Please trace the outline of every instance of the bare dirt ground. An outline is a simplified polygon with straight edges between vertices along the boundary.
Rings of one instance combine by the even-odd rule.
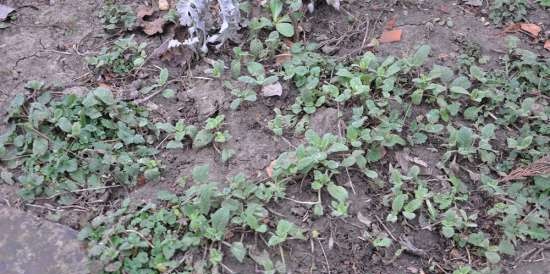
[[[191,124],[198,124],[214,112],[226,115],[227,128],[233,136],[228,145],[237,151],[235,157],[227,163],[222,163],[214,148],[192,149],[190,144],[176,153],[164,149],[159,156],[165,166],[160,182],[123,190],[107,199],[103,205],[86,208],[57,207],[46,201],[28,205],[16,195],[16,186],[0,185],[0,203],[37,216],[47,225],[40,228],[24,226],[20,229],[10,229],[1,233],[39,233],[50,224],[45,218],[52,213],[61,213],[57,223],[79,230],[85,222],[114,205],[118,198],[127,196],[146,201],[154,200],[156,189],[167,189],[179,191],[175,179],[189,174],[193,167],[200,164],[209,164],[212,178],[219,181],[241,172],[254,179],[261,180],[267,178],[265,168],[282,153],[304,141],[298,137],[276,138],[265,125],[274,115],[272,109],[277,106],[283,107],[292,104],[295,96],[291,90],[279,98],[263,98],[236,111],[229,110],[230,97],[220,81],[211,79],[204,73],[205,63],[200,60],[184,65],[168,63],[156,59],[149,64],[168,67],[171,73],[182,80],[171,85],[178,92],[175,99],[154,98],[147,103],[157,121],[175,121],[182,119]],[[379,1],[355,1],[353,5],[345,4],[340,12],[322,4],[304,23],[309,38],[337,49],[329,51],[344,62],[362,54],[363,42],[379,36],[386,22],[395,17],[395,25],[403,30],[402,40],[379,48],[379,55],[406,56],[413,52],[416,45],[427,44],[432,47],[431,63],[454,64],[460,53],[472,47],[492,58],[486,65],[489,70],[505,50],[503,30],[491,24],[486,25],[487,17],[482,8],[469,8],[446,1],[425,1],[393,5]],[[41,80],[60,93],[77,93],[99,84],[103,79],[95,79],[83,58],[97,52],[111,41],[103,32],[96,14],[103,1],[41,0],[9,0],[0,2],[16,8],[16,18],[10,22],[9,27],[0,30],[0,109],[4,108],[14,95],[23,91],[26,81]],[[364,224],[356,216],[364,216],[373,222],[384,218],[387,209],[381,205],[382,190],[368,183],[360,175],[352,175],[356,194],[352,196],[348,218],[307,218],[310,210],[305,206],[286,201],[270,205],[271,210],[299,223],[304,227],[323,232],[318,240],[286,244],[288,269],[295,273],[425,273],[434,260],[444,261],[457,251],[436,231],[408,229],[396,225],[387,227],[397,239],[407,239],[414,246],[427,252],[426,256],[407,252],[393,259],[393,252],[381,253],[362,241]],[[433,168],[439,159],[429,148],[437,144],[433,143],[422,147],[416,147],[406,153],[421,159],[429,165],[423,172],[436,176],[439,171]],[[325,109],[312,118],[312,123],[319,132],[330,132],[338,122],[331,109]],[[145,71],[135,78],[109,83],[118,96],[124,97],[136,82],[152,77]],[[310,188],[298,182],[287,189],[288,198],[303,201],[315,200],[315,195],[306,190]],[[534,264],[526,263],[508,273],[549,273],[550,261],[546,259]],[[148,37],[136,30],[137,40],[148,42],[147,50],[152,51],[166,39],[164,35]],[[542,24],[546,30],[550,30],[550,13],[540,10],[530,14],[530,20]],[[391,151],[378,165],[382,167],[391,165],[399,167],[399,151]],[[549,52],[544,50],[541,44],[531,44],[528,39],[521,39],[522,46],[550,58]],[[227,265],[240,273],[254,273],[254,267],[229,261]],[[29,267],[23,272],[5,267],[4,257],[0,261],[0,273],[40,273]],[[6,218],[13,213],[4,209],[0,213],[0,228],[12,220]],[[452,19],[453,26],[433,24],[435,18]],[[0,241],[0,254],[11,248]],[[336,178],[342,185],[346,185],[347,177],[341,176]],[[442,268],[429,273],[449,273]],[[61,271],[57,273],[82,273],[75,270]],[[39,237],[31,241],[42,241]]]

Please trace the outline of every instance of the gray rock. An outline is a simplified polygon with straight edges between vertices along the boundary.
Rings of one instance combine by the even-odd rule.
[[[310,120],[310,125],[311,129],[321,136],[326,133],[330,133],[334,135],[338,135],[338,110],[333,108],[323,108],[317,110],[312,116]]]
[[[216,81],[210,81],[203,84],[195,87],[188,91],[188,97],[193,99],[195,103],[199,113],[200,118],[203,119],[215,113],[223,104],[225,100],[226,95],[224,91],[222,86]]]
[[[86,252],[81,242],[76,239],[77,232],[64,226],[41,219],[27,213],[10,207],[0,207],[0,273],[7,274],[72,274],[89,273],[87,266]]]

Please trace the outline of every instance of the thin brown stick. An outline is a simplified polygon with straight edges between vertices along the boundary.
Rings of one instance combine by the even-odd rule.
[[[320,240],[321,239],[317,239],[322,251],[325,261],[327,268],[327,270],[328,274],[332,273],[331,272],[330,269],[330,265],[325,251],[323,246]]]

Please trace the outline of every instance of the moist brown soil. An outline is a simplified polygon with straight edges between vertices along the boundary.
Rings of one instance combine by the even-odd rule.
[[[0,185],[0,203],[22,209],[43,218],[56,211],[61,214],[60,223],[77,229],[91,218],[118,204],[119,199],[126,196],[145,201],[153,201],[158,189],[181,191],[176,183],[178,178],[189,175],[194,165],[209,164],[212,179],[220,181],[241,172],[253,179],[262,180],[268,178],[265,169],[278,155],[303,142],[301,136],[276,137],[266,128],[267,122],[274,117],[273,108],[291,105],[295,96],[291,89],[280,98],[259,98],[258,102],[245,104],[236,111],[229,110],[230,94],[223,89],[221,80],[203,80],[196,77],[210,77],[203,71],[207,67],[202,60],[184,64],[152,59],[148,69],[136,76],[111,82],[96,78],[85,63],[84,58],[97,52],[114,39],[103,32],[96,14],[103,1],[43,0],[13,0],[0,2],[17,8],[15,20],[11,21],[8,28],[0,30],[0,109],[4,108],[11,97],[24,91],[24,84],[30,80],[40,80],[63,92],[77,92],[97,86],[100,82],[110,85],[122,99],[129,94],[136,81],[145,81],[156,76],[155,65],[169,68],[171,75],[182,79],[171,86],[177,92],[177,99],[165,99],[159,96],[146,103],[156,121],[176,121],[181,119],[190,124],[201,124],[207,116],[217,113],[226,115],[227,128],[232,136],[227,146],[236,150],[236,155],[227,163],[222,163],[219,155],[214,148],[192,149],[189,142],[181,151],[161,150],[159,157],[165,167],[160,182],[147,184],[134,189],[126,189],[107,197],[102,205],[84,206],[86,210],[75,208],[58,209],[46,201],[37,202],[38,207],[27,204],[19,199],[14,186]],[[454,266],[468,262],[467,254],[463,254],[437,232],[428,229],[418,230],[415,225],[400,224],[382,226],[379,221],[385,219],[388,210],[382,204],[383,196],[389,193],[389,186],[379,186],[351,169],[349,177],[345,174],[337,177],[338,184],[349,186],[351,181],[354,189],[348,218],[314,217],[310,207],[284,199],[268,206],[273,214],[284,216],[308,229],[320,231],[320,237],[307,242],[293,241],[285,243],[285,260],[290,273],[424,273],[444,273]],[[355,1],[351,3],[344,2],[342,12],[321,4],[303,23],[306,41],[316,41],[325,46],[337,47],[333,54],[343,62],[364,53],[362,46],[379,36],[386,22],[395,17],[396,26],[404,31],[401,42],[379,46],[377,55],[405,56],[413,52],[418,45],[427,44],[432,47],[431,63],[452,65],[466,48],[465,41],[478,46],[481,54],[491,57],[488,67],[494,66],[505,49],[503,30],[484,23],[486,7],[474,9],[444,1],[408,1],[395,5],[386,1]],[[421,171],[428,176],[436,177],[442,173],[434,167],[440,159],[437,142],[405,150],[387,151],[387,156],[375,167],[380,173],[382,181],[386,179],[389,164],[407,169],[399,160],[400,152],[419,159],[428,165]],[[401,256],[393,256],[397,249],[378,250],[365,240],[366,225],[365,218],[380,230],[390,233],[397,241],[409,241],[411,245],[426,252],[421,254],[405,250]],[[314,201],[317,195],[311,192],[307,178],[289,185],[286,195],[291,199],[301,201]],[[315,129],[322,132],[337,132],[337,120],[330,109],[325,109],[312,119]],[[153,51],[166,39],[166,35],[147,37],[137,30],[135,39],[148,42],[147,52]],[[240,273],[254,273],[254,263],[250,259],[243,264],[229,261],[227,266]],[[550,14],[536,10],[531,16],[532,22],[543,23],[546,30],[550,29]],[[526,36],[521,38],[524,47],[549,57],[540,44],[531,44]],[[453,28],[429,23],[435,18],[452,19]],[[473,200],[472,208],[485,206],[485,196]],[[210,53],[208,57],[213,59],[222,58],[229,48],[219,53]],[[462,255],[461,261],[449,262],[449,257],[458,258]],[[550,269],[549,264],[542,264],[542,268]],[[279,250],[273,249],[271,254],[279,254]]]

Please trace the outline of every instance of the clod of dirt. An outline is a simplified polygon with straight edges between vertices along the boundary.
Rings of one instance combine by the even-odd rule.
[[[334,46],[326,45],[321,48],[322,52],[328,55],[332,55],[336,53],[339,49],[339,47],[338,46]]]
[[[218,82],[214,81],[209,81],[202,85],[198,85],[187,92],[189,97],[193,99],[199,112],[199,115],[201,119],[207,118],[216,112],[223,103],[226,96],[224,90]]]
[[[89,90],[87,87],[83,86],[76,86],[68,88],[64,90],[63,89],[63,94],[73,94],[77,96],[82,96],[86,95]]]
[[[337,128],[338,120],[338,110],[333,108],[323,108],[314,113],[310,121],[311,128],[318,134],[322,136],[326,133],[330,133],[338,136],[338,126]]]
[[[57,274],[88,273],[87,266],[86,252],[81,248],[81,244],[77,239],[77,232],[67,227],[44,220],[13,208],[5,207],[0,207],[0,244],[0,273],[32,273]]]
[[[0,22],[5,21],[9,15],[11,13],[16,10],[14,8],[4,5],[0,5]]]
[[[143,20],[143,18],[147,16],[151,16],[154,12],[154,10],[152,7],[143,5],[140,5],[137,9],[137,15],[138,19]]]
[[[163,33],[163,28],[166,22],[166,21],[163,17],[159,17],[153,21],[143,21],[142,26],[144,31],[147,35],[151,36],[158,33]]]
[[[548,41],[547,39],[544,45],[544,48],[549,51],[550,51],[550,39]]]

